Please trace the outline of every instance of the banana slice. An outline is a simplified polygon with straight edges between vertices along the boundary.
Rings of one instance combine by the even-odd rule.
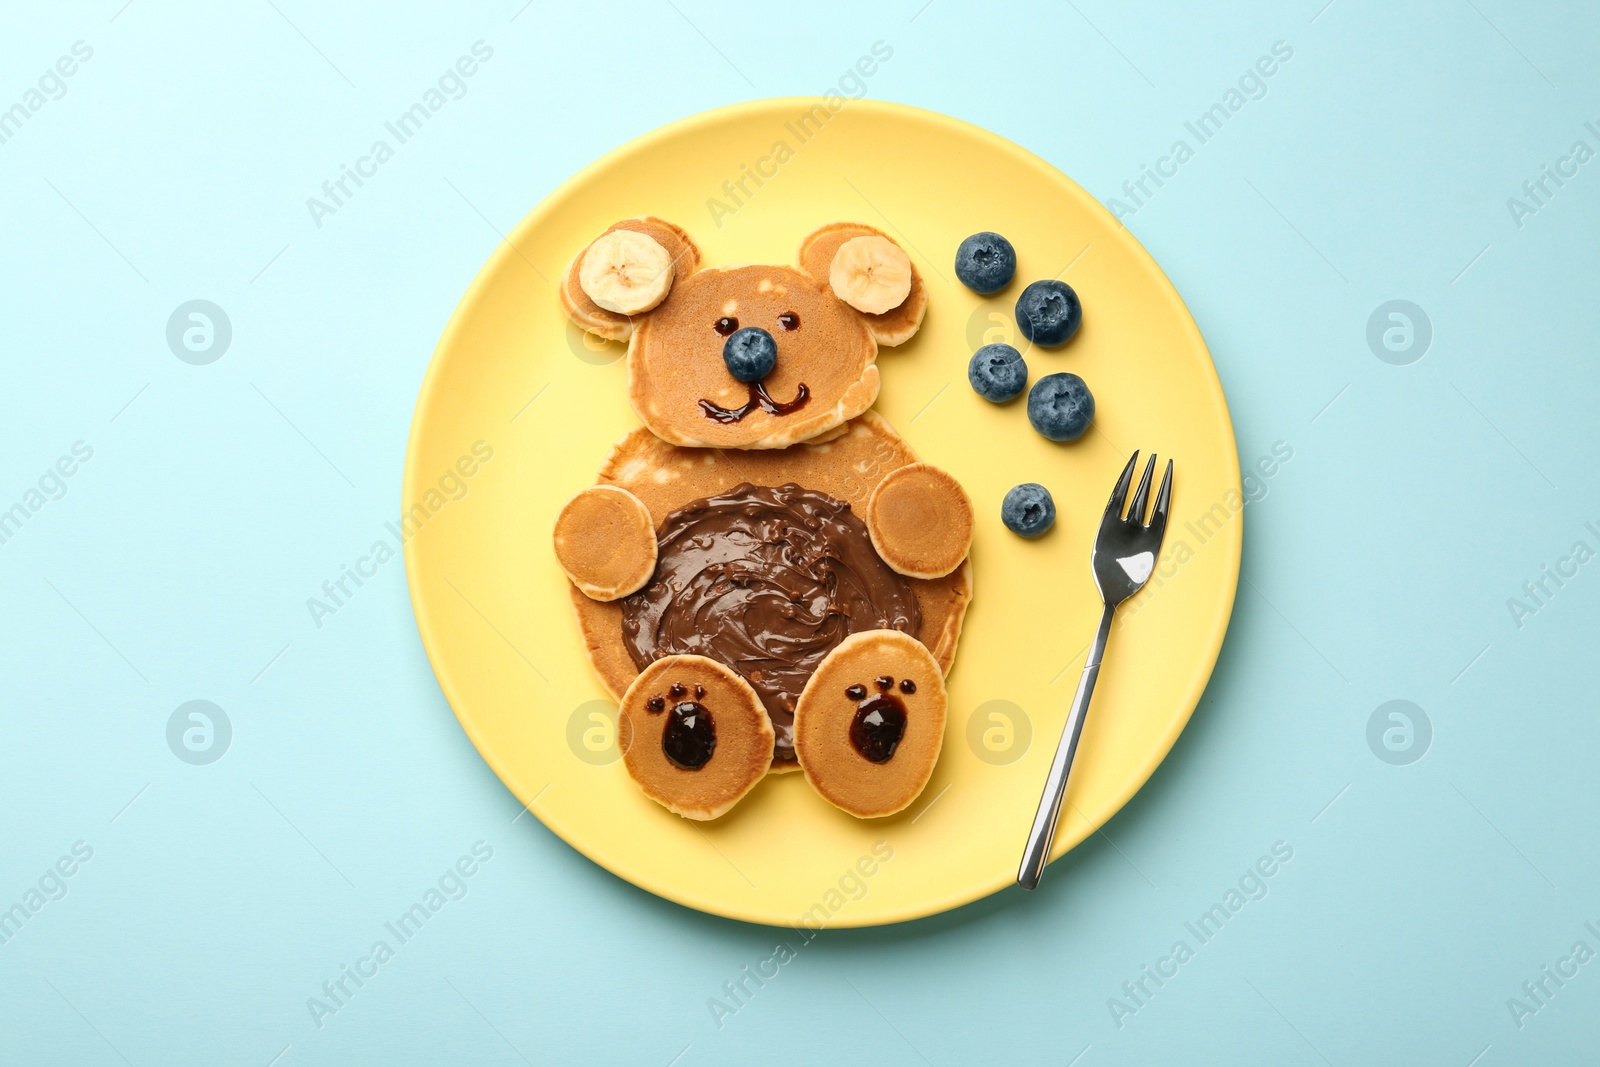
[[[864,236],[851,239],[840,246],[832,261],[829,274],[829,283],[835,295],[855,309],[868,314],[882,314],[902,304],[910,293],[912,278],[911,263],[907,254],[891,241],[881,236]]]
[[[651,237],[633,230],[618,229],[597,238],[585,252],[579,271],[579,285],[594,303],[603,309],[631,317],[654,308],[664,300],[674,280],[673,262],[667,250]]]

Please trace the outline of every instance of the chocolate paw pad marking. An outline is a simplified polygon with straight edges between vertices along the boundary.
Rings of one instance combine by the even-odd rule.
[[[707,708],[699,702],[705,698],[706,688],[698,683],[693,688],[695,700],[688,699],[689,687],[677,681],[669,687],[668,694],[673,701],[671,715],[661,737],[663,752],[671,763],[683,770],[698,770],[710,760],[716,749],[715,722]],[[653,696],[646,701],[646,711],[651,714],[660,714],[666,711],[667,699],[661,696]]]
[[[857,682],[846,689],[846,697],[857,703],[857,710],[850,726],[850,742],[862,757],[874,763],[884,763],[893,757],[905,733],[907,715],[905,703],[894,694],[895,678],[884,674],[875,680],[878,693],[868,696],[868,687]],[[910,677],[899,682],[901,692],[910,695],[917,691],[916,683]]]

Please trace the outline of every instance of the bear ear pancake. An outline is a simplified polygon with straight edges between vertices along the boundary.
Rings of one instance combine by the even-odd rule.
[[[832,263],[840,247],[848,241],[858,237],[873,236],[896,242],[882,231],[864,224],[852,222],[832,222],[817,228],[802,239],[798,255],[798,264],[803,271],[826,286],[829,282]],[[910,293],[900,305],[880,314],[857,313],[881,346],[896,346],[909,340],[919,329],[926,311],[928,300],[926,288],[913,260]]]
[[[632,336],[634,319],[600,307],[586,294],[580,284],[579,273],[588,245],[572,259],[558,285],[558,295],[564,311],[570,320],[580,328],[610,340],[625,342]],[[644,216],[620,221],[607,228],[602,235],[621,229],[631,230],[645,235],[660,245],[672,259],[674,271],[674,284],[698,269],[701,258],[698,248],[682,228],[654,216]]]

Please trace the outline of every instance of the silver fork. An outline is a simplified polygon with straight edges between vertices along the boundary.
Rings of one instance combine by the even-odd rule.
[[[1143,588],[1155,566],[1164,537],[1171,495],[1173,464],[1169,458],[1148,525],[1143,522],[1156,458],[1152,453],[1125,519],[1122,510],[1139,454],[1136,450],[1119,478],[1109,500],[1091,555],[1092,570],[1105,605],[1028,838],[1016,881],[1026,890],[1037,888],[1046,864],[1062,808],[1070,773],[1117,606]]]

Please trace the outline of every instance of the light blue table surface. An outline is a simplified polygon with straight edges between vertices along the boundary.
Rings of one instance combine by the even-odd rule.
[[[805,5],[782,12],[702,1],[323,6],[298,0],[10,5],[0,35],[0,353],[0,574],[4,727],[0,761],[0,1062],[82,1064],[932,1063],[1518,1064],[1591,1062],[1600,1032],[1600,739],[1595,696],[1600,587],[1595,344],[1600,219],[1600,15],[1591,5],[1353,0],[1126,6],[1094,0],[1026,9],[960,0]],[[504,232],[567,176],[617,144],[674,119],[737,100],[826,90],[879,40],[893,49],[864,91],[956,115],[1020,142],[1124,214],[1192,308],[1227,389],[1243,463],[1292,449],[1247,509],[1242,581],[1227,643],[1195,718],[1145,790],[1028,895],[1014,889],[949,914],[888,929],[826,932],[736,1003],[725,990],[786,934],[686,911],[610,876],[519,811],[448,712],[420,646],[399,561],[388,563],[318,629],[305,606],[397,511],[402,456],[420,380],[448,314]],[[492,52],[423,129],[331,214],[315,220],[306,202],[476,44]],[[339,979],[465,855],[441,910],[361,984]],[[167,321],[191,299],[222,308],[232,335],[212,363],[177,359]],[[169,745],[168,720],[192,699],[216,705],[208,765],[200,733]],[[1229,919],[1205,941],[1188,926],[1221,902]],[[1187,126],[1217,103],[1227,119],[1202,142]]]

